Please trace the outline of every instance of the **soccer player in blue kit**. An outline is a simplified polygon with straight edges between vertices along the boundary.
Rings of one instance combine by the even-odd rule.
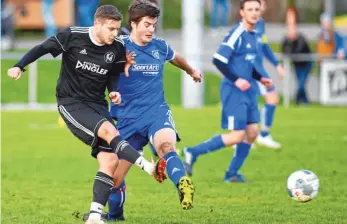
[[[241,0],[240,5],[240,13],[242,17],[242,21],[238,24],[234,26],[224,39],[214,57],[213,62],[217,68],[221,71],[224,76],[221,85],[220,91],[222,107],[222,115],[221,124],[223,129],[229,130],[228,133],[217,135],[206,141],[196,146],[183,149],[185,167],[188,174],[192,175],[193,164],[197,161],[198,156],[221,149],[227,146],[237,145],[233,158],[224,177],[224,181],[231,182],[245,182],[244,178],[238,171],[247,157],[252,144],[258,135],[258,125],[260,114],[258,109],[257,94],[252,81],[254,78],[258,80],[267,88],[272,88],[272,81],[267,74],[259,57],[261,57],[258,40],[259,36],[254,29],[255,25],[260,17],[260,0]]]
[[[136,150],[142,151],[144,146],[150,143],[164,163],[159,163],[159,169],[166,169],[168,176],[174,184],[178,192],[181,205],[183,209],[191,209],[193,201],[194,187],[190,179],[186,176],[185,169],[182,162],[176,152],[176,142],[179,138],[175,128],[173,117],[168,104],[165,101],[163,85],[163,72],[164,64],[169,61],[172,64],[184,70],[197,82],[201,82],[202,77],[200,72],[192,68],[180,54],[172,49],[164,40],[157,38],[153,38],[155,28],[160,12],[158,6],[147,1],[135,1],[130,6],[128,11],[129,15],[128,21],[131,28],[130,36],[122,36],[127,51],[135,52],[135,60],[136,64],[130,67],[128,78],[124,74],[121,74],[117,88],[122,97],[122,102],[117,105],[112,104],[110,112],[113,118],[117,120],[116,126],[122,137],[128,141]],[[109,212],[106,218],[109,220],[124,220],[123,211],[123,207],[126,197],[126,187],[124,179],[132,164],[121,159],[114,175],[114,185],[108,202],[109,208]]]
[[[257,85],[253,86],[257,89],[258,95],[264,96],[265,102],[261,111],[261,129],[259,134],[256,140],[258,144],[271,148],[277,149],[281,147],[281,143],[274,141],[270,132],[274,119],[276,107],[279,102],[279,95],[276,90],[274,84],[271,88],[267,89],[260,83],[255,81]],[[260,51],[263,55],[276,69],[281,80],[284,76],[284,70],[282,66],[274,54],[269,45],[265,31],[265,22],[261,17],[255,25],[254,29],[259,35],[258,41],[260,45]],[[266,0],[261,0],[261,14],[265,13],[266,7]],[[264,57],[260,57],[261,61]]]

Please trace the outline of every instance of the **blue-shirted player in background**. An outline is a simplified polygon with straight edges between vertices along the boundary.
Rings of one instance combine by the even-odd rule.
[[[193,164],[197,161],[198,156],[212,152],[228,146],[237,145],[234,156],[224,177],[224,181],[237,182],[245,182],[245,179],[238,172],[249,153],[251,146],[258,134],[258,125],[260,114],[258,108],[256,88],[250,86],[254,77],[268,88],[272,88],[272,81],[268,76],[262,64],[257,57],[262,57],[259,51],[258,35],[254,28],[260,17],[260,0],[241,0],[240,13],[242,17],[242,21],[233,27],[229,34],[225,37],[218,50],[214,55],[213,62],[222,73],[224,77],[222,81],[220,91],[222,107],[222,115],[221,124],[223,129],[229,130],[230,132],[215,136],[208,140],[194,147],[184,148],[183,152],[184,156],[184,163],[188,174],[192,175]]]
[[[180,202],[183,209],[191,209],[193,201],[194,187],[190,179],[186,175],[182,162],[176,152],[176,141],[179,141],[172,114],[168,105],[165,101],[163,85],[163,72],[164,64],[169,61],[172,64],[184,70],[197,82],[201,82],[202,77],[200,72],[192,68],[180,54],[172,49],[164,40],[153,37],[160,10],[155,4],[144,1],[135,1],[129,8],[129,17],[128,21],[131,28],[130,36],[123,36],[121,37],[125,44],[127,50],[136,54],[135,58],[136,64],[129,69],[129,78],[121,74],[117,90],[122,95],[122,102],[118,105],[111,105],[111,116],[117,120],[116,126],[122,137],[128,141],[136,150],[142,151],[144,146],[150,143],[156,151],[159,157],[166,161],[166,164],[159,163],[159,169],[166,169],[168,175],[174,184],[178,191]],[[126,187],[124,179],[132,164],[124,160],[120,160],[119,164],[115,173],[114,178],[115,187],[112,190],[109,200],[109,212],[107,216],[107,220],[124,220],[123,211],[123,207],[126,197]]]
[[[258,90],[258,95],[264,96],[265,102],[261,111],[261,129],[259,134],[256,140],[258,144],[271,148],[279,149],[282,145],[278,142],[274,141],[270,133],[271,128],[274,120],[275,111],[277,106],[279,102],[279,95],[275,88],[274,84],[270,89],[266,89],[261,83],[257,82],[258,88],[255,86]],[[283,68],[274,54],[269,45],[265,31],[265,22],[261,17],[256,24],[254,29],[259,35],[260,51],[263,55],[276,69],[281,80],[284,76],[284,70]],[[266,0],[261,0],[261,14],[265,13],[266,7]],[[262,58],[264,57],[260,57],[261,63],[263,63]]]

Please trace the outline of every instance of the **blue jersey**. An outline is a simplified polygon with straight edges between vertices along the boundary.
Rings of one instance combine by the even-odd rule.
[[[266,72],[262,65],[257,58],[261,57],[258,40],[260,36],[257,32],[251,32],[246,29],[242,22],[233,27],[231,31],[227,34],[220,46],[218,50],[214,55],[214,63],[217,67],[229,80],[234,81],[238,78],[242,78],[252,82],[252,78],[253,80],[255,74],[261,77],[268,77]]]
[[[344,54],[344,56],[346,56],[346,52],[344,51],[346,51],[345,47],[347,47],[347,46],[343,46],[345,45],[345,37],[339,33],[337,32],[335,32],[335,49],[334,54],[336,55],[340,53]]]
[[[174,58],[174,51],[164,40],[155,38],[145,46],[139,46],[132,41],[129,36],[123,36],[122,39],[126,47],[129,52],[135,52],[136,56],[135,58],[136,64],[131,66],[129,70],[129,77],[126,77],[123,72],[120,77],[117,90],[122,95],[122,104],[116,105],[111,104],[111,116],[117,119],[136,118],[150,116],[160,107],[167,106],[164,95],[163,82],[163,69],[166,62]]]
[[[255,25],[254,30],[258,33],[261,38],[263,38],[265,34],[265,21],[263,19],[259,19],[257,23]]]
[[[255,32],[257,32],[259,36],[258,38],[258,42],[260,45],[260,53],[267,59],[275,66],[276,66],[280,63],[279,62],[277,58],[271,49],[268,43],[268,39],[266,35],[265,21],[263,19],[259,19],[259,20],[255,25],[254,30],[255,28]],[[264,57],[259,58],[262,60],[263,58]]]

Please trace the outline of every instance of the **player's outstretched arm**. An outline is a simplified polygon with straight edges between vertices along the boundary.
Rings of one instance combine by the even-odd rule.
[[[43,44],[38,45],[33,48],[22,57],[14,66],[14,67],[9,69],[8,71],[8,75],[12,78],[16,80],[17,80],[21,77],[22,71],[26,71],[25,70],[24,68],[31,63],[35,61],[42,56],[48,53],[50,53],[50,49],[45,47],[43,42]]]
[[[278,73],[280,78],[283,79],[283,78],[285,74],[284,70],[282,66],[279,62],[277,58],[272,50],[269,45],[270,44],[264,43],[262,46],[262,50],[264,55],[266,59],[270,61],[270,62],[276,69]]]
[[[21,59],[21,60],[16,63],[12,68],[8,70],[8,75],[16,80],[18,80],[25,69],[24,68],[31,63],[35,61],[42,56],[46,54],[51,53],[53,57],[55,57],[62,53],[64,51],[66,51],[66,44],[68,41],[69,36],[71,32],[70,33],[70,28],[66,28],[56,34],[56,35],[49,38],[47,40],[40,44],[34,47],[25,54]]]
[[[71,32],[72,27],[68,27],[56,33],[56,35],[49,38],[47,40],[31,49],[28,53],[26,53],[20,61],[16,64],[15,64],[13,68],[8,70],[8,75],[11,77],[16,79],[16,80],[20,78],[22,71],[25,71],[25,67],[31,63],[35,61],[42,56],[48,53],[49,53],[54,57],[55,57],[62,53],[67,51],[70,42]]]
[[[275,68],[279,63],[279,62],[277,58],[269,45],[270,44],[264,43],[262,45],[262,50],[265,57]]]
[[[195,82],[201,82],[202,80],[202,76],[201,72],[191,67],[183,56],[179,53],[175,51],[174,57],[171,61],[170,59],[170,63],[183,70],[187,72],[186,73],[192,77]]]

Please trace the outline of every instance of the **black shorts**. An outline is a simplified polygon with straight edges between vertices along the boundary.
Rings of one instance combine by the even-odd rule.
[[[97,136],[98,130],[103,123],[103,122],[108,121],[114,124],[113,120],[109,114],[107,106],[95,103],[89,102],[79,102],[75,103],[60,105],[58,107],[59,112],[66,124],[70,131],[79,139],[83,142],[88,145],[92,147],[91,155],[96,158],[97,154],[101,151],[112,152],[112,150],[107,142]]]

